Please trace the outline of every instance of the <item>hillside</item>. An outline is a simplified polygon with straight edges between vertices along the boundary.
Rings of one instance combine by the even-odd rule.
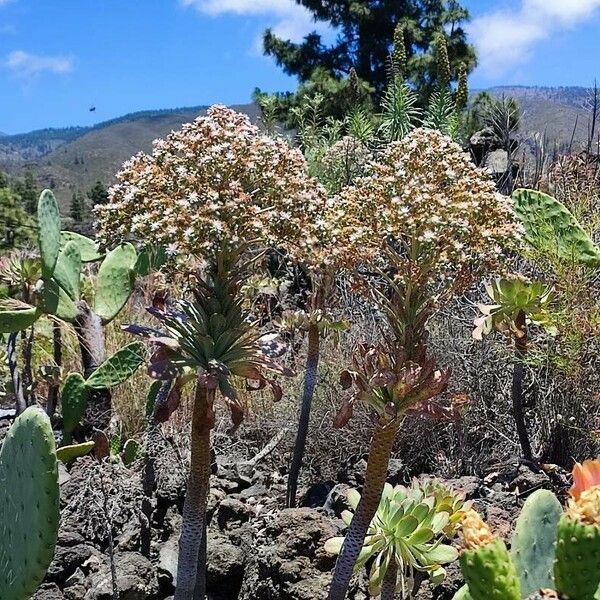
[[[26,169],[32,169],[41,186],[53,187],[62,203],[68,202],[74,190],[88,191],[98,179],[108,184],[114,181],[114,174],[123,162],[140,150],[149,150],[154,139],[164,136],[199,115],[207,107],[198,106],[183,108],[133,113],[89,127],[73,127],[62,129],[46,129],[18,135],[0,136],[0,169],[21,176]],[[544,87],[495,87],[489,90],[494,96],[516,97],[524,111],[522,135],[526,140],[536,133],[546,134],[548,147],[569,145],[572,137],[576,146],[581,146],[587,140],[590,117],[589,105],[591,90],[580,87],[542,88]],[[235,107],[256,119],[258,112],[256,105],[249,104]]]
[[[0,169],[14,175],[22,175],[27,168],[32,171],[41,186],[52,188],[61,202],[66,205],[75,190],[88,191],[98,179],[109,185],[114,181],[114,176],[122,163],[141,150],[150,151],[153,140],[165,136],[171,131],[194,119],[207,108],[198,106],[173,110],[146,111],[129,115],[87,128],[48,129],[15,136],[0,137]],[[258,114],[255,105],[244,105],[233,108],[247,113],[254,119]]]

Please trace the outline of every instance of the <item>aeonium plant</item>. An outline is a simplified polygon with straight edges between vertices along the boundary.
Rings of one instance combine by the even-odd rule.
[[[132,237],[165,247],[178,269],[189,272],[191,262],[200,263],[200,269],[193,269],[191,298],[174,307],[175,312],[161,307],[151,309],[164,327],[153,332],[130,326],[130,331],[148,336],[155,349],[149,373],[158,379],[179,379],[174,389],[178,395],[183,384],[192,380],[196,386],[192,427],[192,451],[189,482],[185,500],[175,599],[205,598],[206,559],[204,546],[210,467],[209,449],[215,397],[223,397],[231,410],[236,425],[244,414],[234,386],[234,375],[251,382],[255,388],[270,384],[278,397],[281,389],[264,374],[266,370],[282,371],[264,350],[265,344],[246,314],[240,289],[245,279],[255,271],[264,250],[272,245],[282,249],[288,257],[298,259],[310,251],[322,226],[326,197],[323,187],[307,175],[307,165],[300,151],[291,148],[285,140],[266,137],[245,116],[222,106],[214,106],[202,117],[155,143],[151,154],[140,153],[127,162],[118,176],[119,181],[110,191],[109,204],[98,208],[99,236],[105,243]]]
[[[433,399],[446,389],[450,373],[438,367],[427,351],[427,325],[432,315],[486,273],[499,271],[503,261],[505,248],[514,244],[520,235],[509,200],[497,193],[486,172],[476,167],[458,145],[440,133],[426,129],[416,129],[399,142],[392,143],[370,167],[368,174],[346,188],[331,202],[328,216],[333,243],[328,258],[359,272],[378,273],[378,277],[366,277],[363,286],[387,317],[381,343],[374,348],[359,347],[353,368],[343,375],[342,386],[354,390],[337,419],[337,424],[342,425],[351,417],[353,403],[362,402],[370,409],[374,428],[363,491],[338,558],[329,600],[344,600],[353,569],[381,497],[393,444],[406,413],[422,410],[427,413]]]

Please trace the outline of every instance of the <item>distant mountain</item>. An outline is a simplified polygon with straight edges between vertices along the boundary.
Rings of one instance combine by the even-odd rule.
[[[121,164],[140,150],[149,151],[153,140],[164,136],[206,111],[205,105],[175,109],[147,111],[128,114],[90,127],[72,127],[61,129],[46,129],[18,135],[0,136],[0,169],[14,175],[22,175],[26,169],[31,169],[42,186],[53,188],[61,202],[67,204],[75,190],[88,191],[98,179],[110,185]],[[580,87],[558,87],[554,88],[513,86],[492,88],[487,91],[496,96],[515,97],[524,109],[522,136],[526,139],[537,133],[546,135],[548,148],[569,146],[573,137],[574,147],[580,147],[587,140],[590,117],[589,104],[592,90]],[[232,107],[248,114],[254,121],[260,112],[255,104]]]
[[[113,183],[115,174],[126,160],[139,151],[150,151],[153,140],[163,137],[173,130],[180,128],[183,123],[191,121],[206,110],[205,105],[169,110],[145,111],[131,114],[100,123],[92,127],[73,127],[61,129],[47,129],[0,138],[0,169],[14,175],[22,175],[27,168],[32,171],[41,186],[52,188],[63,205],[68,203],[74,191],[79,190],[86,192],[99,180],[106,184]],[[256,106],[251,104],[232,107],[255,119],[259,112]]]

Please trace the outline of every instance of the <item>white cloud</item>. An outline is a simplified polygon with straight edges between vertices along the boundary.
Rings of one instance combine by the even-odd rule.
[[[272,17],[273,21],[272,30],[280,37],[294,41],[299,41],[308,33],[314,30],[323,31],[328,29],[323,23],[315,23],[308,11],[293,0],[179,0],[184,7],[192,7],[205,14],[212,15],[230,14],[254,16],[265,16]]]
[[[44,72],[48,72],[58,74],[65,74],[73,70],[73,59],[65,56],[45,56],[33,54],[21,50],[17,50],[10,53],[4,62],[4,66],[16,74],[21,77],[29,78]]]
[[[477,48],[480,60],[480,66],[484,74],[492,78],[497,77],[526,62],[536,44],[549,39],[556,32],[578,25],[592,16],[600,7],[600,0],[521,0],[520,8],[514,11],[498,11],[485,14],[474,20],[470,27],[470,33]]]

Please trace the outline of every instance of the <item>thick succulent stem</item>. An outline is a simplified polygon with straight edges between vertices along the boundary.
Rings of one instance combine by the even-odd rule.
[[[397,582],[397,566],[394,560],[389,565],[387,570],[382,584],[381,593],[381,600],[394,600]]]
[[[368,528],[378,508],[387,475],[389,461],[395,439],[402,419],[397,419],[383,427],[377,426],[371,441],[364,486],[362,492],[361,498],[347,532],[343,546],[337,560],[333,579],[327,600],[344,600],[348,589],[354,566],[362,548]]]
[[[199,582],[205,577],[206,564],[198,565],[202,540],[206,527],[206,512],[209,488],[210,468],[210,435],[212,424],[212,407],[214,400],[214,390],[209,390],[197,385],[192,424],[190,472],[183,512],[183,522],[179,545],[179,555],[177,577],[177,587],[174,600],[194,600],[198,571],[202,573]],[[197,590],[196,597],[205,598],[205,590]]]
[[[62,339],[60,323],[54,320],[52,324],[53,330],[53,358],[55,366],[59,368],[62,366]],[[46,412],[50,418],[53,416],[57,406],[59,393],[59,383],[54,382],[49,385],[46,407]]]
[[[533,461],[533,454],[525,420],[524,403],[524,360],[527,350],[527,332],[526,317],[524,312],[520,311],[515,321],[517,328],[521,335],[517,336],[515,342],[515,358],[513,368],[513,372],[511,392],[513,415],[524,459],[528,461]]]
[[[31,326],[28,336],[26,332],[22,332],[23,346],[23,359],[24,363],[22,376],[23,382],[23,392],[27,406],[30,406],[34,402],[33,391],[33,377],[32,362],[33,354],[34,328]]]
[[[320,352],[320,335],[318,323],[311,323],[308,332],[308,345],[304,384],[298,427],[290,470],[288,479],[286,504],[287,508],[294,508],[296,504],[296,497],[298,481],[304,455],[309,427],[311,408],[313,398],[317,380],[317,375]]]
[[[78,304],[79,313],[74,323],[74,327],[79,341],[84,377],[88,379],[103,362],[106,358],[104,331],[100,317],[92,311],[88,305],[83,301]],[[89,398],[85,421],[95,429],[105,430],[109,427],[111,415],[111,393],[107,388],[92,391]]]
[[[198,569],[196,579],[196,584],[194,592],[194,600],[205,600],[206,596],[207,557],[207,529],[205,526],[198,554]]]

